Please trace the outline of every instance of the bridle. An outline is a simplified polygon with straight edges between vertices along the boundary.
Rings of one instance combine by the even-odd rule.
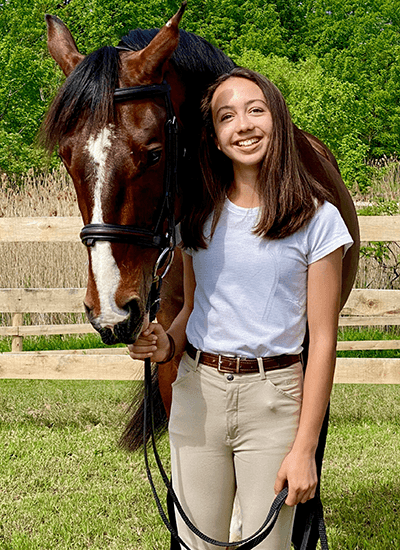
[[[114,102],[122,102],[162,96],[165,101],[167,118],[165,125],[166,147],[165,145],[166,165],[164,177],[164,191],[159,210],[157,221],[153,230],[144,229],[136,226],[101,223],[88,224],[83,227],[80,236],[84,245],[91,248],[98,241],[105,241],[113,243],[124,243],[133,244],[147,248],[159,248],[160,253],[153,270],[153,281],[148,301],[154,317],[158,309],[160,285],[161,281],[165,276],[172,262],[175,245],[175,195],[177,187],[178,147],[178,125],[170,95],[170,85],[165,81],[161,84],[147,85],[114,89]],[[167,228],[164,233],[165,222],[167,222]],[[157,273],[163,268],[162,274]]]

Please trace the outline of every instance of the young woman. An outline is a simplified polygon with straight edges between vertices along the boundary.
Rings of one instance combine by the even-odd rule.
[[[257,548],[272,550],[289,550],[295,505],[314,497],[317,481],[315,452],[333,381],[341,280],[342,258],[352,240],[329,192],[305,170],[296,149],[291,119],[283,97],[275,86],[260,74],[238,67],[222,77],[208,90],[203,102],[204,127],[200,153],[203,176],[202,186],[193,193],[193,207],[181,225],[184,266],[184,307],[166,334],[159,324],[150,324],[129,351],[134,359],[150,358],[161,363],[184,351],[174,388],[169,426],[173,485],[184,508],[196,526],[214,539],[227,540],[234,496],[237,488],[243,519],[243,534],[246,538],[261,526],[276,494],[286,485],[290,492],[272,534]],[[178,516],[178,532],[192,549],[212,548],[190,533]],[[307,321],[309,326],[310,342],[307,368],[304,381],[301,356]]]

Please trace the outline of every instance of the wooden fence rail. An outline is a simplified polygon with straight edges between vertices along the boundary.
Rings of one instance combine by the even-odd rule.
[[[142,362],[131,360],[125,348],[109,348],[105,349],[33,352],[23,352],[23,337],[35,335],[80,334],[95,332],[91,325],[82,323],[58,325],[23,325],[23,315],[27,313],[84,313],[83,300],[85,290],[80,288],[28,289],[0,289],[0,312],[12,314],[12,326],[0,326],[0,336],[12,336],[12,352],[0,354],[0,378],[128,380],[141,379],[143,374]],[[340,326],[400,325],[400,290],[383,290],[353,289],[340,317]],[[79,233],[82,223],[80,218],[51,217],[47,218],[0,218],[0,242],[79,242]],[[400,384],[400,359],[338,358],[335,379],[336,383],[376,383]],[[400,216],[373,216],[359,218],[362,241],[400,241]],[[400,339],[379,341],[339,341],[337,350],[400,349]]]

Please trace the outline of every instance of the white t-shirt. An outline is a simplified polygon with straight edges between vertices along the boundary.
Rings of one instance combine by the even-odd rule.
[[[306,326],[307,266],[344,245],[344,254],[353,242],[339,211],[332,204],[325,202],[318,210],[308,225],[289,237],[275,240],[262,239],[252,233],[259,212],[258,208],[247,209],[237,206],[227,199],[215,232],[207,248],[196,251],[185,249],[192,256],[196,285],[194,296],[194,308],[189,318],[186,331],[189,342],[198,349],[213,353],[230,354],[248,357],[261,357],[301,353]],[[204,235],[209,238],[211,225],[211,218],[205,224]]]

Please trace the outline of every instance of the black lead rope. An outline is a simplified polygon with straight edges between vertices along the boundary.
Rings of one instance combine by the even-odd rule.
[[[216,546],[228,548],[234,547],[238,550],[250,550],[254,548],[267,537],[272,530],[278,518],[279,513],[287,497],[288,489],[284,488],[277,496],[272,504],[266,519],[260,528],[252,535],[239,543],[235,542],[222,542],[213,539],[201,532],[190,520],[184,511],[179,501],[161,462],[156,446],[154,430],[154,423],[151,372],[151,363],[150,359],[145,359],[145,391],[143,436],[145,465],[148,478],[158,510],[163,521],[168,530],[181,546],[188,550],[192,549],[180,538],[177,532],[170,522],[164,509],[155,487],[149,464],[146,437],[148,421],[148,414],[150,414],[150,433],[153,451],[161,476],[174,504],[183,520],[192,532],[198,537],[209,544]],[[322,550],[328,550],[328,546],[327,541],[321,506],[318,510],[321,545]],[[307,532],[306,540],[304,539],[300,550],[306,550],[307,546],[309,530]],[[310,526],[312,521],[310,517]]]

